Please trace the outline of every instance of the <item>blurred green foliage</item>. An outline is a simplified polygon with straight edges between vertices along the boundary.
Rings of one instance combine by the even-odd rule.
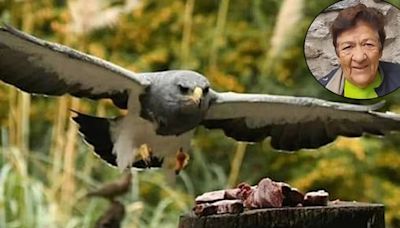
[[[289,35],[280,38],[285,45],[272,59],[268,54],[272,47],[271,41],[283,1],[277,0],[197,0],[176,0],[172,1],[138,0],[135,6],[121,12],[117,20],[107,26],[91,29],[79,34],[72,32],[73,17],[67,0],[0,0],[0,20],[22,29],[28,27],[31,33],[43,39],[66,44],[135,71],[154,71],[183,68],[195,70],[206,75],[217,90],[225,90],[318,97],[331,100],[354,102],[334,95],[319,86],[308,70],[303,55],[303,43],[304,35],[313,19],[319,12],[335,1],[320,1],[316,0],[298,1],[302,4],[301,19]],[[119,173],[94,157],[88,148],[79,141],[75,163],[76,173],[76,189],[68,200],[73,203],[69,211],[59,198],[61,183],[56,183],[48,175],[53,166],[50,146],[56,118],[57,99],[52,98],[32,97],[30,119],[29,152],[9,144],[9,134],[11,127],[8,120],[13,104],[9,103],[11,88],[1,83],[0,88],[0,122],[1,126],[0,173],[0,227],[90,227],[105,209],[106,203],[99,200],[80,200],[85,192],[105,181],[118,177]],[[400,227],[400,134],[394,134],[381,139],[366,136],[360,139],[339,138],[335,143],[317,150],[291,154],[277,153],[270,147],[268,142],[248,146],[237,182],[245,181],[254,184],[263,177],[287,182],[303,191],[326,189],[331,195],[331,199],[351,200],[382,203],[386,206],[387,227]],[[131,227],[168,227],[176,227],[179,215],[191,210],[194,196],[203,192],[227,187],[231,168],[230,162],[235,155],[236,143],[219,132],[211,132],[200,128],[194,141],[190,164],[177,180],[176,186],[170,187],[160,171],[140,172],[135,178],[135,186],[130,194],[123,199],[128,209],[125,225]],[[388,110],[400,113],[400,93],[396,92],[385,97]],[[126,0],[99,1],[102,10],[126,8]],[[81,109],[90,112],[95,112],[95,102],[85,101],[81,105]],[[107,115],[117,115],[118,111],[107,102],[105,106]],[[400,6],[400,0],[392,0],[393,4]],[[94,21],[89,16],[81,20]]]

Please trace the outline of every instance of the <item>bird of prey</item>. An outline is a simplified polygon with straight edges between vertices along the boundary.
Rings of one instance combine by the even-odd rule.
[[[66,94],[81,98],[97,99],[108,98],[119,108],[128,110],[126,115],[114,118],[101,118],[79,113],[73,119],[80,125],[79,129],[88,143],[92,145],[95,153],[106,162],[121,169],[133,167],[144,168],[161,166],[179,171],[186,163],[187,159],[185,155],[189,148],[194,129],[200,126],[210,129],[221,129],[226,135],[239,141],[258,142],[270,136],[272,148],[283,151],[294,151],[304,148],[313,149],[332,142],[338,136],[358,137],[364,134],[383,135],[391,131],[400,131],[400,115],[375,111],[383,106],[383,102],[366,106],[326,101],[314,98],[226,92],[222,93],[212,90],[206,77],[196,72],[187,70],[174,70],[146,73],[134,73],[101,59],[91,56],[61,45],[44,41],[5,25],[0,30],[0,80],[29,93],[59,96]]]

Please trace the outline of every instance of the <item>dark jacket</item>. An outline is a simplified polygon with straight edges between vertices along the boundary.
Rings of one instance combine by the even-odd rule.
[[[400,87],[400,64],[381,61],[380,60],[378,70],[380,71],[382,78],[382,82],[379,87],[375,88],[375,92],[376,92],[378,96],[383,96],[392,92]],[[335,79],[338,79],[335,77],[343,77],[338,72],[339,68],[341,72],[340,67],[337,67],[326,75],[318,80],[320,84],[327,88],[336,94],[343,95],[343,85],[331,87],[328,88],[327,85]],[[343,81],[344,83],[344,78],[336,81]]]

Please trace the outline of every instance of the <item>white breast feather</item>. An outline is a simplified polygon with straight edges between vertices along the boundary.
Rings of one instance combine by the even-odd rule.
[[[118,168],[122,170],[130,166],[137,158],[137,151],[143,144],[147,144],[151,149],[154,155],[164,159],[164,164],[175,159],[176,152],[181,148],[186,152],[190,149],[190,141],[193,135],[193,130],[187,132],[178,136],[173,135],[171,136],[161,136],[156,134],[154,124],[149,121],[144,119],[139,116],[140,105],[137,101],[137,99],[129,99],[128,114],[120,121],[118,125],[113,126],[112,133],[114,141],[113,153],[117,156],[117,162]]]

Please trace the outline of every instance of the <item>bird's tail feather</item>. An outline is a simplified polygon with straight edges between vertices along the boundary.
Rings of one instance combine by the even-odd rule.
[[[112,166],[116,166],[116,156],[112,153],[113,149],[113,144],[110,126],[114,123],[113,122],[118,122],[118,118],[111,119],[92,116],[71,110],[78,115],[72,118],[79,126],[79,131],[84,137],[85,141],[94,147],[95,154]]]

